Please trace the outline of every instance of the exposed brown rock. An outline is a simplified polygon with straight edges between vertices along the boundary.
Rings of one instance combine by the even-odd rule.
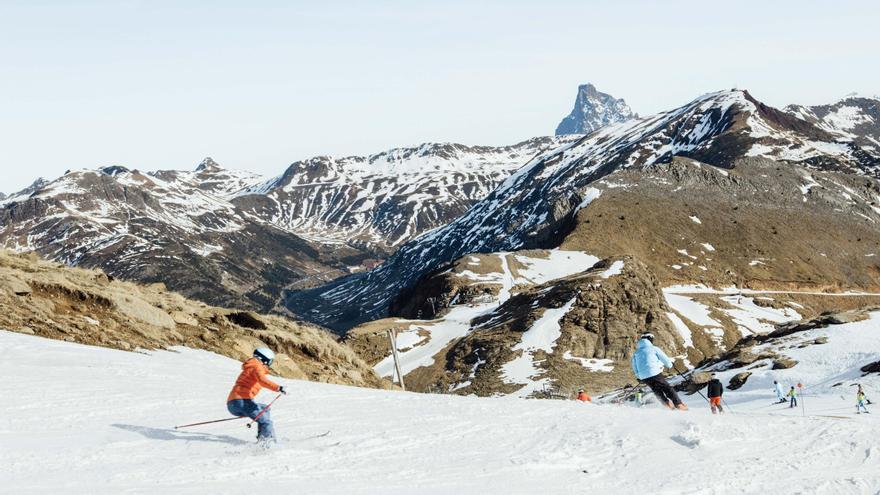
[[[795,360],[786,356],[781,356],[774,360],[773,364],[772,369],[776,370],[781,369],[785,369],[792,368],[799,363]]]
[[[742,372],[732,377],[729,383],[727,388],[731,390],[736,390],[742,387],[746,382],[748,378],[751,374],[751,372]]]

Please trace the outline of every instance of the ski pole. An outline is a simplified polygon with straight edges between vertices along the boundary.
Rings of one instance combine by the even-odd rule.
[[[251,422],[247,423],[247,428],[251,428],[253,424],[257,422],[260,417],[267,411],[268,411],[272,404],[280,398],[283,394],[280,393],[255,417],[253,418]]]
[[[729,412],[733,413],[733,412],[728,403],[722,397],[721,400],[722,402]]]
[[[687,377],[679,370],[677,366],[673,363],[673,368],[683,380],[687,380]],[[711,404],[711,403],[707,397],[699,390],[697,390],[697,392],[706,402]]]
[[[174,429],[186,428],[189,427],[215,423],[228,421],[242,419],[247,417],[245,416],[239,416],[237,417],[227,418],[223,419],[208,421],[189,424],[177,426],[174,426]]]

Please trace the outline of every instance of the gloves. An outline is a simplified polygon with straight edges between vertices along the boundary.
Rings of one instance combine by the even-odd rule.
[[[287,392],[283,386],[279,386],[279,392],[284,395],[288,394],[287,393]]]

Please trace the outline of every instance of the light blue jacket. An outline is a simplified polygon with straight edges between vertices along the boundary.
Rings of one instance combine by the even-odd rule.
[[[632,368],[638,380],[646,379],[662,373],[664,366],[669,369],[674,365],[667,355],[659,348],[655,346],[647,339],[640,339],[637,344],[636,352],[634,354],[631,361]]]
[[[780,400],[784,398],[785,394],[781,385],[777,382],[775,385],[775,391],[777,396]]]

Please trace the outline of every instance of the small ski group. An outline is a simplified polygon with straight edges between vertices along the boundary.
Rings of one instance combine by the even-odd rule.
[[[798,406],[798,392],[795,386],[791,386],[788,392],[784,392],[783,386],[776,380],[774,380],[774,391],[777,397],[778,404],[789,403],[789,408],[794,408]]]

